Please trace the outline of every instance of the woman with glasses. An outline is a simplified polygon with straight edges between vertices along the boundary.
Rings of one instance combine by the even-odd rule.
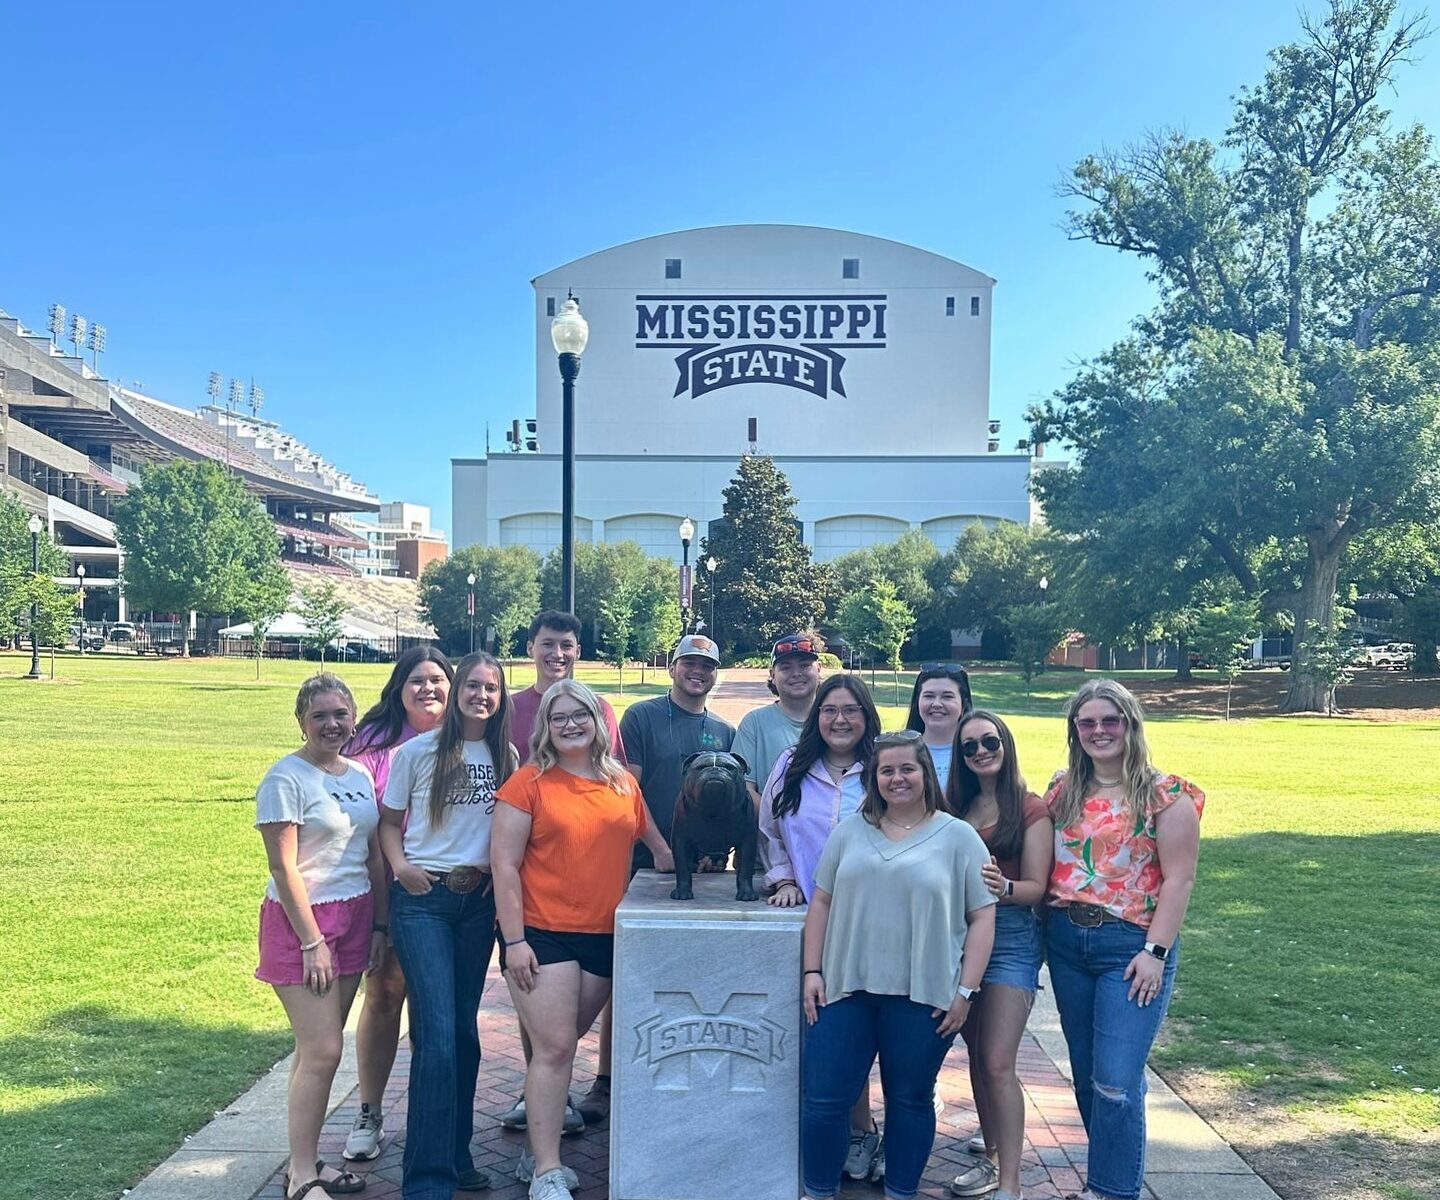
[[[1177,967],[1180,931],[1195,879],[1204,792],[1179,776],[1160,774],[1150,760],[1140,705],[1118,682],[1102,679],[1083,684],[1067,706],[1068,764],[1044,797],[1055,822],[1054,863],[1048,883],[1046,928],[1050,977],[1070,1055],[1074,1089],[1088,1137],[1087,1185],[1078,1200],[1137,1200],[1142,1191],[1145,1156],[1145,1064],[1169,1003]]]
[[[1021,1193],[1020,1170],[1024,1133],[1024,1100],[1016,1069],[1018,1047],[1034,1001],[1042,955],[1041,929],[1035,906],[1043,900],[1051,869],[1053,826],[1043,800],[1028,789],[1019,767],[1013,735],[1001,716],[973,708],[956,727],[956,767],[950,777],[948,797],[952,811],[977,831],[989,856],[981,871],[987,886],[996,899],[994,945],[983,979],[982,993],[961,1031],[968,1048],[971,1084],[982,1128],[970,1144],[976,1159],[950,1184],[954,1196],[982,1196],[994,1191],[998,1200],[1017,1200]]]
[[[761,794],[760,836],[771,906],[790,907],[807,903],[813,893],[816,867],[832,833],[843,819],[859,811],[864,795],[863,773],[875,740],[881,731],[879,716],[868,688],[858,676],[838,673],[823,680],[794,747],[780,754]],[[862,1087],[852,1110],[851,1152],[844,1168],[852,1179],[867,1179],[883,1170],[879,1131],[873,1119],[869,1094]]]
[[[803,934],[803,1002],[809,1027],[805,1049],[802,1106],[803,1178],[807,1200],[836,1197],[848,1154],[846,1116],[852,1097],[863,1088],[878,1053],[886,1110],[885,1196],[900,1200],[915,1196],[934,1141],[935,1117],[932,1100],[939,1067],[980,993],[991,949],[995,899],[981,875],[989,854],[973,827],[947,813],[930,757],[916,730],[877,736],[865,774],[861,812],[842,821],[828,841],[818,865]]]
[[[587,686],[570,679],[555,682],[543,695],[536,718],[529,762],[499,790],[493,848],[502,968],[532,1047],[524,1088],[529,1146],[516,1175],[530,1181],[531,1200],[569,1200],[578,1178],[559,1158],[560,1136],[577,1045],[607,1002],[611,989],[615,914],[629,881],[632,850],[646,830],[646,807],[637,782],[613,754],[599,699]]]
[[[923,664],[914,684],[905,728],[923,733],[924,742],[934,764],[943,794],[947,790],[951,771],[955,734],[962,716],[973,707],[967,673],[956,664]]]
[[[468,655],[458,663],[439,727],[405,742],[392,757],[381,817],[381,843],[395,878],[391,890],[391,928],[407,985],[413,1047],[402,1183],[405,1200],[450,1200],[456,1189],[476,1190],[490,1186],[489,1175],[475,1167],[470,1148],[480,1051],[477,1015],[494,941],[495,900],[491,884],[491,841],[497,789],[518,765],[510,740],[508,695],[500,662],[485,652]]]

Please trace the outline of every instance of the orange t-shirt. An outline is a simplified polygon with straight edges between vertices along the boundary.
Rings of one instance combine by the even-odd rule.
[[[531,763],[512,774],[496,793],[498,800],[531,815],[532,826],[519,871],[523,894],[524,924],[553,931],[606,934],[614,931],[614,915],[628,885],[633,844],[646,829],[646,808],[635,778],[625,772],[618,789],[603,781],[579,777],[556,765],[542,773]]]

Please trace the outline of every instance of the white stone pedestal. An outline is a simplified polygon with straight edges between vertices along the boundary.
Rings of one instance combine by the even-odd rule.
[[[693,902],[671,901],[674,876],[643,871],[633,880],[616,918],[609,1196],[611,1200],[792,1200],[800,1194],[799,1090],[804,1022],[800,999],[802,908],[778,909],[763,902],[736,902],[734,873],[695,875]]]

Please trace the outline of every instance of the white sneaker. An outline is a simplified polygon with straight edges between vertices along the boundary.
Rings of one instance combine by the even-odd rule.
[[[880,1138],[878,1130],[873,1129],[867,1132],[862,1132],[851,1129],[849,1149],[844,1167],[844,1175],[855,1180],[869,1180],[879,1150]]]
[[[383,1115],[381,1110],[362,1103],[360,1113],[357,1117],[345,1144],[343,1155],[347,1161],[369,1161],[379,1157],[383,1131]]]
[[[563,1168],[555,1168],[540,1175],[531,1181],[528,1193],[530,1200],[573,1200],[572,1192],[565,1180]]]
[[[531,1182],[534,1176],[535,1160],[529,1148],[523,1147],[514,1174],[516,1179],[521,1182]],[[579,1184],[578,1176],[574,1170],[567,1166],[562,1165],[559,1169],[562,1173],[565,1185],[572,1190],[578,1188]]]
[[[983,1155],[992,1149],[987,1142],[982,1128],[966,1142],[966,1149],[970,1154]]]

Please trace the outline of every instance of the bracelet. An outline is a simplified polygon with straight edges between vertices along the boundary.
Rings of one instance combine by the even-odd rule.
[[[823,975],[823,971],[820,969],[807,969],[803,971],[803,975],[811,975],[809,974]]]
[[[372,927],[374,932],[389,934],[389,924],[374,923]]]
[[[301,945],[302,952],[310,952],[316,949],[326,941],[323,935],[322,935],[310,943]]]
[[[526,941],[527,939],[525,935],[513,940],[504,939],[502,933],[502,944],[507,948],[508,948]]]

